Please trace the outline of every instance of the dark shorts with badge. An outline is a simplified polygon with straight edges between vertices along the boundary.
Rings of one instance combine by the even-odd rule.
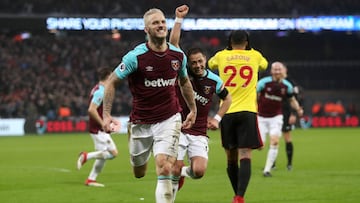
[[[256,113],[243,111],[244,112],[237,112],[233,113],[225,114],[221,122],[221,130],[222,146],[226,149],[242,148],[246,148],[257,149],[263,146],[261,138],[258,127],[257,115]]]

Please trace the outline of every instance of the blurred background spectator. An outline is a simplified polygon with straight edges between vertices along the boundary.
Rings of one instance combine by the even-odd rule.
[[[329,101],[324,105],[324,111],[325,115],[330,116],[341,116],[345,115],[345,109],[341,101],[339,99],[337,102],[333,102]]]

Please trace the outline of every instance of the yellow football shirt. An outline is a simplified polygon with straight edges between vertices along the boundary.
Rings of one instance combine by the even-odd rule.
[[[242,111],[257,112],[257,98],[256,87],[258,79],[258,71],[267,69],[268,62],[262,55],[259,51],[253,49],[249,50],[226,50],[226,49],[216,53],[213,57],[209,59],[208,63],[209,69],[218,69],[219,75],[223,81],[225,86],[228,90],[232,98],[232,103],[227,113],[241,112]]]

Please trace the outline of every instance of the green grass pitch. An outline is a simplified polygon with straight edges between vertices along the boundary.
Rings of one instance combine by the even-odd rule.
[[[107,162],[102,174],[98,177],[98,181],[105,184],[104,188],[85,187],[83,184],[91,168],[93,161],[89,161],[79,172],[75,169],[78,153],[83,150],[92,151],[93,147],[92,140],[88,134],[48,134],[44,135],[34,135],[19,137],[0,137],[0,203],[7,203],[96,203],[155,203],[154,195],[156,180],[153,158],[150,162],[147,174],[143,179],[137,179],[133,177],[128,155],[127,136],[123,135],[112,135],[119,149],[119,156],[115,159]],[[277,169],[273,171],[273,178],[264,178],[261,171],[264,166],[267,150],[253,151],[252,176],[245,198],[247,203],[329,203],[360,203],[360,128],[329,128],[327,129],[297,129],[293,131],[294,153],[294,168],[290,172],[286,170],[286,159],[283,139],[281,143],[277,165]],[[177,195],[176,203],[231,203],[233,193],[226,172],[226,163],[225,154],[220,144],[220,136],[218,130],[210,133],[210,146],[208,170],[205,176],[199,180],[186,179],[184,186]]]

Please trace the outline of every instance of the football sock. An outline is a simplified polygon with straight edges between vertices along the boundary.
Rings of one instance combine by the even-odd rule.
[[[193,172],[192,168],[189,166],[183,166],[181,170],[181,176],[193,178],[191,179],[197,179],[200,177],[196,177]]]
[[[238,185],[236,193],[236,195],[238,195],[242,197],[244,197],[246,191],[251,175],[251,160],[247,158],[245,158],[240,160],[240,166],[238,172]]]
[[[287,142],[286,145],[286,151],[288,163],[287,165],[292,165],[293,149],[293,143],[291,142]]]
[[[238,161],[228,161],[227,166],[227,173],[231,183],[234,193],[236,194],[237,189],[238,175],[239,168],[237,162]]]
[[[98,158],[100,158],[100,156],[102,152],[103,151],[95,151],[93,152],[88,152],[87,156],[87,160]]]
[[[97,177],[101,172],[105,164],[105,160],[103,159],[96,159],[94,163],[91,171],[88,177],[88,179],[92,180],[96,180]]]
[[[115,157],[108,151],[95,151],[93,152],[89,152],[87,155],[87,160],[94,159],[94,158],[97,159],[111,159]]]
[[[172,181],[170,176],[158,176],[157,184],[155,194],[156,199],[156,203],[172,203],[173,199],[173,192],[172,185]]]
[[[188,166],[183,166],[181,170],[181,176],[188,177],[192,178],[191,177],[191,168]]]
[[[275,161],[277,157],[278,153],[278,145],[270,145],[269,151],[268,152],[265,166],[264,171],[265,172],[270,172],[271,168]]]
[[[174,176],[173,174],[172,179],[172,185],[173,189],[172,187],[173,193],[173,202],[175,202],[176,195],[179,187],[179,182],[180,176]]]

